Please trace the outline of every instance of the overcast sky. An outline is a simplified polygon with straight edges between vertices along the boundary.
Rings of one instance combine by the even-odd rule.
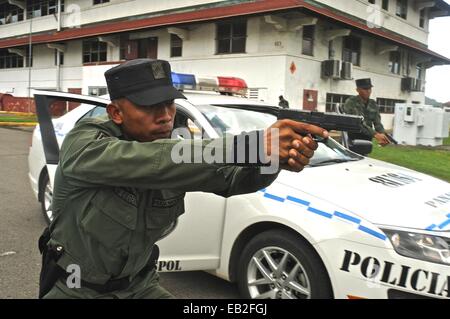
[[[446,66],[437,66],[427,70],[426,96],[441,102],[450,102],[450,65]],[[430,21],[430,25],[429,48],[434,51],[449,58],[450,58],[450,17],[444,17],[442,18],[436,18]],[[449,4],[450,0],[446,0]]]

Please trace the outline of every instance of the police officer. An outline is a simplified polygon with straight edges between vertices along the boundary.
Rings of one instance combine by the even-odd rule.
[[[252,164],[247,161],[241,165],[196,163],[175,164],[171,157],[171,151],[178,143],[184,143],[194,149],[200,147],[203,151],[207,146],[207,140],[197,144],[192,140],[170,140],[176,110],[174,99],[185,97],[172,86],[170,64],[162,60],[139,59],[127,62],[110,70],[105,73],[111,100],[107,108],[109,119],[87,119],[79,122],[66,137],[60,151],[60,161],[55,176],[53,199],[54,220],[40,240],[43,257],[40,286],[40,298],[171,298],[171,294],[159,285],[155,265],[158,255],[158,249],[155,243],[171,228],[178,217],[184,213],[184,197],[186,191],[201,191],[215,193],[226,197],[256,191],[271,184],[279,174],[261,175],[262,160]],[[304,137],[309,133],[327,138],[328,132],[318,127],[287,120],[275,122],[271,128],[279,128],[279,138],[268,129],[258,135],[268,154],[277,154],[282,168],[300,172],[313,155],[317,145],[310,137]],[[240,136],[227,136],[214,144],[234,147]],[[279,149],[270,149],[274,138],[279,139]],[[233,143],[226,143],[231,137]]]
[[[364,118],[364,128],[361,134],[349,133],[349,139],[359,139],[372,140],[374,137],[380,145],[384,146],[390,143],[389,139],[386,137],[384,128],[382,124],[378,106],[374,100],[370,98],[373,86],[370,77],[366,79],[360,79],[356,81],[358,95],[347,99],[344,106],[344,113],[349,114],[363,116]]]
[[[279,98],[279,104],[278,104],[281,108],[288,109],[289,107],[289,102],[282,96],[284,95],[280,95]]]

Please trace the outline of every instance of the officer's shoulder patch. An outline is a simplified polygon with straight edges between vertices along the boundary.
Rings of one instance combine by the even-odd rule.
[[[111,136],[106,133],[102,131],[99,131],[96,136],[95,139],[98,140],[99,140],[110,137]]]

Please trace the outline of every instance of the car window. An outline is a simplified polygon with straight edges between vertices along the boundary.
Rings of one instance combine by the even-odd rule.
[[[266,129],[278,120],[275,115],[269,114],[251,110],[239,109],[209,105],[196,106],[209,121],[212,127],[217,131],[220,136],[227,134],[233,134],[235,135],[256,130]],[[315,166],[349,161],[360,160],[362,157],[350,151],[332,139],[328,139],[324,141],[320,141],[319,146],[310,162],[310,166]]]
[[[181,106],[177,105],[177,112],[174,121],[174,130],[181,129],[180,133],[182,133],[177,137],[181,137],[187,139],[201,139],[205,138],[205,131],[195,122],[193,118],[181,110]]]
[[[79,119],[80,122],[82,119],[89,118],[98,117],[106,114],[106,108],[104,107],[96,106],[96,107],[92,109],[92,110],[88,112]]]
[[[211,105],[204,105],[200,106],[196,106],[209,121],[211,125],[217,132],[220,136],[224,136],[226,134],[231,134],[236,135],[245,132],[264,129],[276,122],[276,117],[270,114],[254,111],[215,106]]]

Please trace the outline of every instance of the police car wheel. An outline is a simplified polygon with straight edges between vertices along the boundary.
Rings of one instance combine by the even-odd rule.
[[[49,177],[47,172],[45,172],[42,178],[42,181],[40,185],[40,189],[39,193],[41,194],[41,210],[45,219],[46,223],[49,224],[53,219],[53,214],[51,208],[52,199],[53,195],[52,190],[50,183]]]
[[[243,297],[254,299],[324,299],[333,298],[330,280],[321,260],[312,247],[301,238],[285,231],[277,230],[271,230],[260,234],[254,237],[243,250],[239,261],[237,277],[240,292]]]

